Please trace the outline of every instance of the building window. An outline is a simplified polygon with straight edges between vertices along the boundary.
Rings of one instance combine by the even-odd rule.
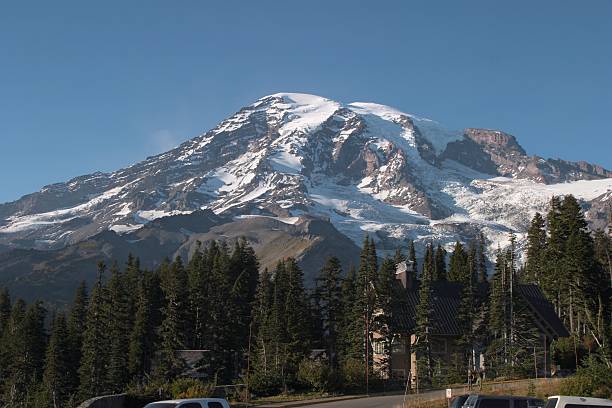
[[[373,349],[375,354],[385,354],[385,342],[381,340],[376,340],[374,341],[373,342]]]
[[[391,348],[391,352],[394,353],[403,353],[405,352],[405,348],[404,341],[403,342],[402,340],[397,338],[393,340]]]

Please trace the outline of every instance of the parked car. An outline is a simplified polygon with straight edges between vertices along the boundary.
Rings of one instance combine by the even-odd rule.
[[[147,404],[144,408],[231,408],[227,400],[219,398],[204,398],[202,399],[190,399],[172,400],[160,401]]]
[[[540,408],[545,408],[545,401],[532,397],[510,396],[488,395],[473,394],[469,396],[464,403],[463,408]]]
[[[470,395],[465,394],[463,395],[459,395],[452,398],[450,408],[462,408],[462,407],[469,396]]]
[[[612,407],[612,400],[607,399],[586,397],[570,396],[552,396],[548,398],[546,408],[597,408]]]

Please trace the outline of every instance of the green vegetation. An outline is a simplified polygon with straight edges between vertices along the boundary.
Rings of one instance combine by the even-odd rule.
[[[374,241],[366,236],[358,268],[345,271],[337,258],[328,258],[312,289],[304,286],[303,273],[295,259],[281,260],[274,269],[260,272],[256,255],[244,239],[230,247],[224,242],[212,242],[206,246],[198,245],[187,264],[180,258],[165,261],[154,271],[141,270],[139,260],[130,256],[124,266],[100,264],[91,292],[81,283],[70,309],[47,311],[39,301],[28,305],[21,299],[12,300],[7,289],[0,290],[0,405],[15,407],[73,407],[90,396],[128,391],[143,398],[204,396],[212,394],[215,384],[247,383],[251,394],[262,396],[297,393],[362,392],[368,374],[370,390],[392,385],[389,355],[396,338],[396,322],[406,297],[395,279],[396,265],[404,260],[416,268],[417,261],[413,242],[409,242],[407,257],[399,248],[393,257],[378,260]],[[526,241],[527,259],[523,269],[518,263],[515,236],[510,236],[511,246],[497,253],[494,272],[488,280],[484,235],[469,243],[457,242],[449,256],[443,246],[427,243],[418,278],[410,267],[408,281],[419,281],[419,300],[414,317],[420,388],[465,381],[466,373],[475,368],[476,350],[486,352],[487,376],[511,378],[532,376],[538,335],[522,301],[514,292],[517,282],[539,285],[573,336],[554,343],[549,356],[565,367],[579,366],[576,376],[564,381],[564,392],[585,395],[610,396],[610,314],[611,238],[602,232],[590,233],[574,197],[554,198],[547,216],[535,215]],[[453,355],[445,362],[432,352],[434,288],[438,280],[458,283],[463,290],[456,320],[461,334],[453,345]],[[178,350],[201,350],[201,357],[192,370],[201,380],[182,377],[186,368]],[[373,362],[374,341],[384,357]]]

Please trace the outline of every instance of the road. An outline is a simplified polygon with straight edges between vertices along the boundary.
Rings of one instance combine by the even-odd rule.
[[[325,403],[319,403],[321,404],[303,406],[302,408],[402,408],[404,395],[392,395],[390,396],[381,396],[348,400]],[[413,395],[409,395],[407,399],[412,399]],[[440,396],[444,396],[443,391]]]
[[[404,395],[388,395],[384,396],[377,396],[326,402],[319,400],[316,404],[304,405],[305,401],[294,405],[290,403],[271,405],[266,408],[296,407],[305,408],[402,408],[404,399]],[[526,392],[529,383],[533,383],[536,387],[545,386],[559,381],[559,379],[540,379],[528,380],[522,380],[493,383],[487,383],[484,392],[489,393],[495,390],[495,393],[514,394],[517,392]],[[434,390],[432,391],[426,391],[419,394],[410,394],[406,396],[407,405],[409,406],[416,401],[422,402],[445,399],[445,390]],[[452,389],[452,395],[459,395],[469,393],[468,387],[458,387]]]

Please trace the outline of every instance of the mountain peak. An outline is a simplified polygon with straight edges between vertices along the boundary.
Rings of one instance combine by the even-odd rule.
[[[124,234],[130,233],[159,218],[180,216],[204,209],[226,217],[250,215],[290,219],[304,215],[327,218],[338,230],[359,244],[366,232],[375,234],[382,250],[394,248],[409,239],[435,239],[442,243],[468,238],[477,231],[484,230],[495,245],[507,231],[523,232],[533,211],[543,211],[552,192],[573,191],[571,183],[551,191],[543,183],[609,178],[612,173],[588,164],[546,160],[526,155],[513,136],[496,130],[470,128],[465,131],[450,131],[435,121],[409,114],[385,105],[367,102],[340,103],[318,95],[282,92],[263,97],[232,115],[211,130],[171,150],[112,173],[81,176],[34,193],[14,202],[0,205],[0,245],[23,247],[56,248],[85,239],[108,229]],[[612,189],[612,179],[605,179],[593,191]],[[578,197],[588,201],[596,198],[581,187]]]

